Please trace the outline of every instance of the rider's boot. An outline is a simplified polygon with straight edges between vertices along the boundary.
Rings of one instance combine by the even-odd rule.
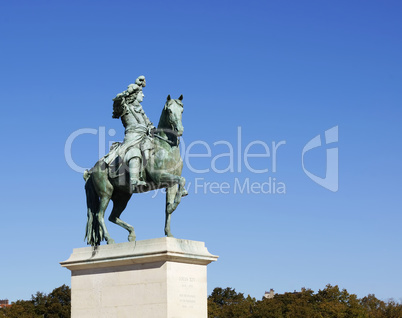
[[[129,162],[129,166],[130,182],[131,190],[134,191],[136,187],[146,185],[146,182],[140,180],[139,177],[140,172],[141,168],[141,163],[140,158],[135,157],[137,158],[132,158]]]

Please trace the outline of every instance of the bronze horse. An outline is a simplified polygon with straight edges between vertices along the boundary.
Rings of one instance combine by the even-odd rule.
[[[183,164],[180,154],[179,139],[183,132],[182,117],[183,110],[182,95],[177,99],[171,99],[169,95],[163,109],[158,126],[154,135],[154,152],[144,166],[143,173],[146,185],[135,189],[134,193],[140,193],[165,188],[166,192],[165,223],[165,235],[172,237],[170,226],[171,214],[175,211],[183,196],[187,195],[185,188],[185,179],[181,176]],[[134,227],[119,219],[133,193],[129,185],[127,169],[122,168],[123,173],[118,177],[111,176],[110,171],[111,167],[106,164],[102,157],[90,171],[85,171],[84,176],[87,201],[87,216],[86,235],[87,243],[93,246],[100,245],[101,241],[106,240],[108,245],[114,243],[107,230],[104,219],[105,211],[111,199],[113,203],[113,208],[109,217],[110,221],[126,229],[129,233],[128,240],[133,242],[136,238]]]

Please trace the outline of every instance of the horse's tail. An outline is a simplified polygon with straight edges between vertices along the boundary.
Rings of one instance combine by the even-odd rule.
[[[100,205],[100,199],[96,191],[94,186],[93,179],[87,170],[84,174],[84,178],[86,181],[85,188],[86,192],[87,204],[87,219],[86,232],[84,240],[87,239],[87,244],[94,246],[100,245],[100,242],[104,239],[104,235],[103,230],[99,221],[98,216]]]

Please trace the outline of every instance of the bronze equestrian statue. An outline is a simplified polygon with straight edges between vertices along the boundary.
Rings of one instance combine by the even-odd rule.
[[[158,127],[154,127],[142,108],[141,103],[144,96],[142,90],[146,83],[144,75],[136,79],[135,84],[130,84],[127,90],[117,95],[113,100],[113,118],[120,118],[125,128],[125,135],[123,143],[114,143],[109,153],[98,161],[92,169],[85,171],[84,176],[87,201],[87,216],[86,235],[87,243],[93,246],[99,245],[105,239],[108,245],[114,243],[107,230],[104,219],[105,211],[111,199],[113,203],[113,208],[109,217],[110,221],[126,229],[129,233],[128,240],[133,242],[136,238],[133,226],[121,220],[120,217],[133,193],[140,193],[165,188],[166,192],[165,223],[165,236],[173,236],[170,230],[170,223],[171,215],[175,210],[180,202],[182,197],[188,194],[185,188],[185,179],[181,176],[183,164],[180,154],[179,143],[183,132],[182,117],[183,110],[182,95],[177,99],[171,99],[169,95],[163,108]]]

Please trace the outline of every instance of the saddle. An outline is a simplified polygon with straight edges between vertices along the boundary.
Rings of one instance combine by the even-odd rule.
[[[133,147],[132,145],[128,147],[120,142],[114,142],[111,147],[109,153],[103,157],[103,161],[105,162],[108,167],[109,178],[113,179],[117,178],[121,178],[125,179],[128,175],[128,162],[131,158],[135,157],[139,157],[142,159],[141,162],[143,162],[142,156],[141,151],[137,148]]]
[[[107,163],[108,169],[108,174],[110,179],[122,178],[126,179],[126,175],[128,174],[128,166],[120,156],[116,156],[113,161],[108,164]]]

